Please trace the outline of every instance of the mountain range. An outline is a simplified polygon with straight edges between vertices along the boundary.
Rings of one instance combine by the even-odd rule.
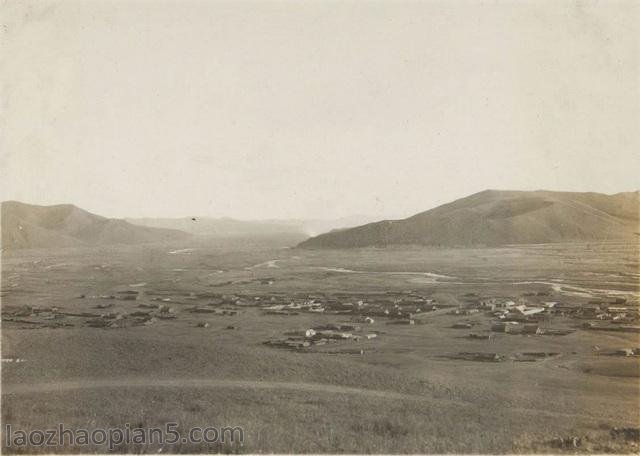
[[[493,246],[511,244],[529,244],[616,239],[638,239],[640,202],[638,191],[614,194],[584,193],[541,191],[510,191],[486,190],[401,220],[388,220],[344,230],[323,234],[300,243],[299,248],[347,248],[409,244],[441,246]]]
[[[125,244],[182,240],[194,235],[207,235],[221,237],[254,237],[290,234],[309,236],[324,232],[297,245],[301,248],[348,248],[410,244],[440,246],[488,246],[626,239],[640,239],[640,191],[612,194],[559,192],[547,191],[509,191],[487,190],[440,206],[404,219],[372,222],[373,217],[357,216],[331,220],[281,220],[245,221],[228,218],[195,217],[171,219],[113,219],[96,215],[72,205],[37,206],[14,201],[3,202],[1,210],[2,249],[58,247],[92,245]]]

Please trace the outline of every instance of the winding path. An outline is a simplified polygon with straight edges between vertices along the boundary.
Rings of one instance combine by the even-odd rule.
[[[406,394],[390,391],[385,391],[316,383],[260,381],[207,379],[166,379],[125,378],[121,379],[96,379],[66,380],[42,383],[2,385],[2,395],[15,394],[24,394],[60,392],[88,389],[146,387],[181,388],[185,387],[198,388],[236,388],[259,389],[278,389],[339,394],[354,394],[375,397],[413,401],[423,399],[423,396]]]

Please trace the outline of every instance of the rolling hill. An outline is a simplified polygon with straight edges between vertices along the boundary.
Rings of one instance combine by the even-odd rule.
[[[47,206],[31,205],[14,201],[5,201],[1,207],[1,241],[3,249],[65,247],[89,245],[130,244],[183,239],[190,236],[182,231],[135,226],[123,220],[106,218],[88,212],[70,204]]]
[[[607,195],[603,194],[542,191],[509,191],[487,190],[452,202],[401,220],[388,220],[324,234],[307,240],[297,246],[303,248],[347,248],[409,244],[444,246],[493,246],[511,244],[526,244],[615,239],[637,239],[639,229],[640,191]]]

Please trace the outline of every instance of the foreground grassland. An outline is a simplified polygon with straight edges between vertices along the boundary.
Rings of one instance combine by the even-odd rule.
[[[639,301],[638,246],[615,243],[523,246],[494,249],[363,249],[340,251],[287,249],[288,242],[269,241],[223,242],[204,238],[191,244],[63,250],[3,252],[2,270],[2,421],[17,429],[49,429],[63,422],[67,428],[158,426],[173,420],[185,429],[194,426],[242,426],[245,430],[245,444],[116,447],[119,452],[376,453],[638,452],[637,439],[616,435],[616,429],[639,427],[639,368],[637,355],[617,356],[619,350],[639,348],[637,322],[627,323],[621,331],[617,322],[595,322],[574,310],[600,303],[637,309]],[[489,298],[525,302],[532,306],[552,301],[573,311],[551,313],[539,321],[539,334],[513,334],[490,331],[497,318],[486,311],[454,314]],[[309,301],[379,302],[391,309],[410,299],[423,299],[425,308],[411,317],[415,324],[391,324],[393,316],[376,316],[373,323],[361,323],[361,316],[349,312],[267,311],[271,306]],[[294,349],[265,345],[287,333],[332,324],[364,325],[361,334],[376,334],[376,338],[340,341]],[[24,448],[28,452],[107,452],[107,447],[81,448]],[[159,305],[171,308],[171,318],[136,317]],[[499,354],[500,363],[459,358],[461,353]],[[104,314],[120,315],[111,326],[94,327]],[[526,353],[552,354],[521,363]],[[128,291],[137,291],[133,300],[119,299]],[[610,325],[597,331],[584,323]],[[2,440],[3,452],[16,452]],[[491,338],[469,338],[471,331]],[[456,328],[462,321],[473,329]]]

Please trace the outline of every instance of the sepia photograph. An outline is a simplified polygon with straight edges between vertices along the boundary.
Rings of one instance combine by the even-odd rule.
[[[640,1],[626,0],[0,0],[0,453],[5,454],[478,454],[640,454]]]

